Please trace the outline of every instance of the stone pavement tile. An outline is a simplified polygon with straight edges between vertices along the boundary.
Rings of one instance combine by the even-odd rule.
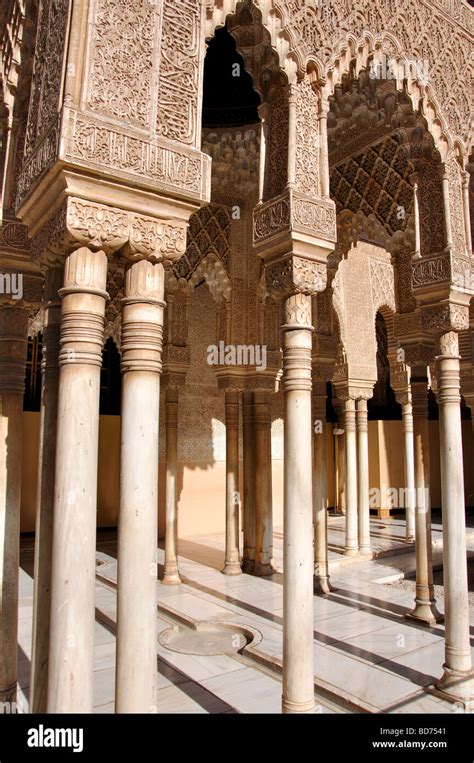
[[[359,606],[356,602],[355,607],[342,601],[336,601],[331,597],[333,596],[325,597],[314,596],[313,617],[313,622],[316,624],[329,619],[343,615],[354,613],[359,611]]]
[[[319,634],[327,637],[330,639],[341,640],[350,638],[365,633],[381,629],[390,625],[391,623],[382,617],[357,610],[359,611],[353,611],[348,614],[344,614],[319,621],[315,625],[315,637],[317,640]]]
[[[281,713],[281,683],[277,680],[250,668],[246,668],[233,673],[204,680],[202,684],[241,713]]]
[[[223,621],[232,617],[232,611],[224,607],[219,604],[210,602],[196,595],[185,593],[177,593],[173,596],[166,598],[166,604],[172,608],[192,618],[197,621],[212,620]]]
[[[115,667],[112,667],[94,671],[94,688],[93,701],[94,707],[106,704],[114,701],[115,683]]]
[[[176,686],[172,686],[161,689],[158,693],[158,713],[198,713],[202,714],[211,713],[222,713],[234,709],[204,688],[192,682],[186,682]]]
[[[428,630],[395,623],[391,626],[343,640],[347,644],[353,646],[355,655],[363,657],[365,653],[369,652],[378,663],[388,659],[397,661],[399,657],[433,643],[439,642],[442,638]]]
[[[424,714],[436,714],[440,713],[449,714],[453,712],[454,705],[450,703],[446,702],[428,694],[424,694],[403,702],[402,702],[390,709],[391,713],[401,714],[405,713]]]
[[[113,641],[101,644],[96,644],[94,650],[94,670],[96,671],[115,667],[116,645],[114,639]]]
[[[348,655],[332,646],[315,645],[315,675],[332,686],[335,690],[339,690],[367,703],[375,709],[382,709],[410,696],[419,688],[408,680],[382,667],[370,663]]]
[[[242,670],[245,666],[241,662],[226,655],[217,655],[207,656],[185,654],[174,652],[158,644],[158,660],[159,670],[167,665],[182,673],[186,678],[194,681],[198,681],[219,675],[223,675],[235,671]]]
[[[444,653],[444,639],[439,640],[416,650],[412,651],[397,658],[397,663],[407,669],[407,674],[413,674],[414,679],[418,673],[423,677],[426,683],[432,682],[440,678],[443,673]],[[474,648],[471,651],[474,657]],[[384,663],[381,663],[381,667],[384,667]]]

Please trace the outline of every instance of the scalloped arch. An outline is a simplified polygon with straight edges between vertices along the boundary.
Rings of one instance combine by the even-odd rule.
[[[345,39],[339,43],[331,58],[324,66],[323,94],[327,99],[333,94],[336,86],[342,81],[342,77],[353,72],[356,77],[367,66],[369,58],[373,55],[376,61],[381,61],[383,55],[391,55],[396,61],[395,68],[397,89],[402,90],[406,62],[413,60],[412,56],[404,51],[395,36],[388,32],[381,35],[375,35],[365,29],[362,36],[357,39],[352,33],[348,33]],[[426,120],[428,129],[443,160],[455,143],[462,147],[463,156],[467,157],[467,150],[463,140],[451,132],[432,85],[413,76],[411,70],[407,79],[406,91],[416,112],[423,103],[423,115]],[[315,56],[311,56],[307,59],[314,65]]]
[[[290,81],[302,76],[309,70],[322,87],[323,95],[330,96],[344,74],[349,73],[355,63],[355,74],[367,66],[369,56],[389,53],[398,62],[399,70],[397,86],[402,89],[404,62],[414,60],[418,54],[418,47],[429,38],[425,34],[421,37],[422,42],[410,47],[410,38],[408,33],[403,36],[403,26],[399,25],[398,34],[390,31],[373,32],[372,27],[382,24],[382,14],[378,8],[368,9],[369,16],[360,9],[355,9],[351,24],[361,31],[359,35],[348,29],[341,38],[341,27],[337,25],[334,32],[333,51],[328,60],[323,60],[316,50],[309,50],[303,38],[294,27],[293,12],[317,13],[321,6],[317,1],[301,3],[297,0],[258,0],[258,5],[252,4],[260,16],[262,25],[270,35],[271,46],[277,55],[280,68],[286,73]],[[470,134],[466,140],[451,129],[446,113],[447,106],[443,109],[436,90],[436,78],[433,86],[410,74],[407,80],[407,90],[416,111],[422,101],[428,127],[443,160],[456,141],[462,148],[463,158],[467,158],[472,140]],[[241,0],[207,0],[207,35],[211,37],[216,28],[224,25],[228,15],[235,16],[250,4]],[[423,26],[421,8],[411,7],[408,29],[420,30]],[[439,25],[429,30],[443,37]],[[341,11],[331,5],[327,10],[340,15]],[[329,39],[321,41],[323,50],[327,51]],[[450,97],[451,109],[458,101]],[[322,17],[317,21],[323,24]]]

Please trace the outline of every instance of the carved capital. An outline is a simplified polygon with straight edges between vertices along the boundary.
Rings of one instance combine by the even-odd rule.
[[[268,291],[279,296],[288,296],[294,293],[301,293],[307,295],[312,295],[322,291],[326,288],[327,270],[325,264],[295,256],[291,256],[286,259],[266,265],[265,272],[266,284]]]
[[[469,309],[468,305],[453,304],[451,301],[441,304],[425,306],[421,308],[421,317],[423,330],[431,334],[438,335],[450,331],[461,331],[469,329]]]
[[[0,305],[0,397],[4,394],[14,394],[23,395],[24,387],[28,327],[28,312],[25,308]]]
[[[186,250],[186,239],[187,225],[185,221],[164,221],[137,215],[131,215],[128,241],[124,249],[125,255],[130,259],[137,259],[145,257],[155,261],[160,261],[164,259],[175,260],[179,259]]]
[[[163,265],[146,260],[141,260],[131,264],[126,273],[125,282],[125,296],[123,300],[122,333],[121,349],[122,353],[121,365],[122,373],[142,371],[160,373],[162,368],[162,362],[161,358],[163,337],[164,287],[164,278]]]
[[[108,255],[122,248],[125,255],[132,260],[147,258],[156,262],[166,259],[175,260],[183,254],[186,248],[186,222],[182,220],[164,220],[136,214],[117,208],[69,196],[32,241],[32,258],[49,266],[61,263],[66,252],[84,245],[93,250],[102,250]]]
[[[333,380],[333,385],[337,395],[338,399],[346,401],[365,400],[371,399],[373,395],[374,382],[357,379],[345,378],[346,379]]]

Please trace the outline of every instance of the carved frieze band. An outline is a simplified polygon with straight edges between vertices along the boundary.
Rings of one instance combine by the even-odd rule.
[[[14,250],[20,252],[27,252],[30,246],[27,227],[19,221],[4,219],[1,227],[0,228],[0,249]]]
[[[60,125],[59,117],[37,146],[31,155],[25,158],[18,180],[16,198],[16,208],[18,209],[30,191],[41,178],[55,163],[58,159],[59,155]]]
[[[468,256],[458,255],[452,255],[446,253],[413,261],[412,270],[412,288],[415,289],[443,282],[449,282],[467,292],[472,292],[474,289],[474,272],[471,260]]]
[[[210,185],[211,158],[195,149],[168,143],[165,139],[147,140],[136,136],[124,130],[114,130],[107,125],[80,113],[70,111],[69,134],[64,159],[76,163],[126,178],[139,176],[142,183],[189,194],[206,201],[209,197]]]
[[[258,244],[276,235],[292,230],[320,237],[330,241],[336,241],[336,216],[334,202],[329,200],[309,198],[290,190],[280,196],[254,208],[254,225],[253,236],[254,244]]]
[[[18,208],[40,179],[59,159],[128,180],[136,182],[138,177],[142,185],[162,188],[201,200],[208,200],[210,195],[211,163],[210,157],[192,148],[169,144],[163,139],[149,140],[139,137],[124,129],[114,129],[101,121],[68,109],[63,109],[67,135],[64,145],[64,150],[60,149],[60,121],[53,126],[32,155],[25,161],[19,178],[16,204]]]
[[[41,259],[48,264],[61,261],[68,249],[84,246],[94,249],[99,249],[108,253],[124,248],[124,253],[132,259],[146,257],[158,261],[164,259],[177,259],[184,253],[186,246],[186,222],[179,220],[161,220],[139,215],[103,205],[69,197],[32,241],[32,255],[35,260]]]

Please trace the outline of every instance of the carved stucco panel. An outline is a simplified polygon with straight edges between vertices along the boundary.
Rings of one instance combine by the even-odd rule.
[[[152,95],[154,80],[154,72],[158,63],[154,57],[157,22],[156,6],[149,0],[136,0],[132,3],[124,3],[119,0],[96,0],[93,15],[92,37],[90,52],[90,71],[87,83],[87,104],[92,111],[122,122],[129,126],[149,129],[151,125]]]

